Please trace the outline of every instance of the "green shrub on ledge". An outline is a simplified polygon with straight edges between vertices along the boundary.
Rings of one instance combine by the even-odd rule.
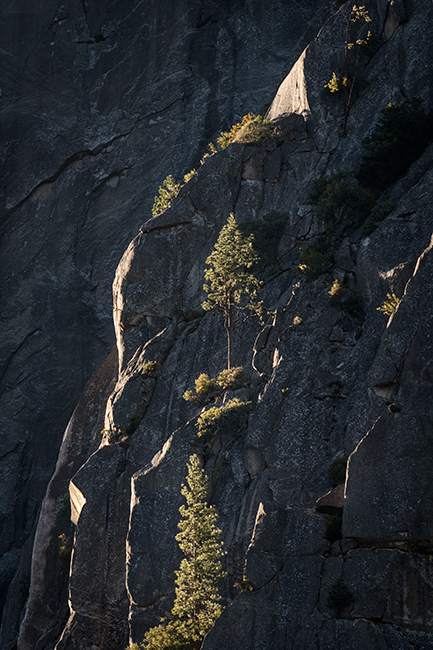
[[[399,304],[401,299],[400,299],[393,293],[387,293],[387,298],[381,306],[376,309],[388,316],[391,316],[397,308]]]
[[[123,432],[127,435],[131,435],[138,427],[140,423],[141,419],[140,417],[136,416],[131,416],[129,423]]]
[[[203,405],[221,397],[223,393],[229,390],[234,390],[245,386],[246,380],[242,366],[223,370],[216,378],[210,378],[206,373],[202,373],[195,381],[195,392],[190,390],[184,393],[183,398],[187,401],[197,405]]]
[[[375,202],[372,194],[361,187],[354,181],[352,173],[348,172],[338,172],[328,179],[322,177],[315,180],[312,189],[307,196],[307,203],[311,205],[314,211],[321,215],[326,223],[332,224],[334,226],[340,223],[356,221],[368,215],[371,211]]]
[[[308,245],[302,249],[301,254],[300,263],[293,273],[297,276],[303,277],[309,281],[316,279],[331,268],[333,263],[334,251],[331,245],[327,239],[322,238],[314,245]]]
[[[70,541],[66,534],[62,533],[57,537],[60,539],[60,543],[59,558],[61,562],[64,566],[69,566],[71,556],[74,544],[73,541]]]
[[[197,170],[193,169],[184,176],[184,183],[178,183],[172,175],[168,175],[159,188],[158,194],[154,199],[154,203],[152,209],[152,217],[156,217],[163,212],[169,207],[171,202],[178,194],[181,188],[193,177]]]
[[[232,126],[230,131],[221,133],[217,140],[218,145],[224,150],[227,146],[233,142],[252,143],[259,141],[273,138],[275,135],[275,128],[272,122],[261,116],[250,113],[242,117],[242,121]]]
[[[244,593],[249,591],[253,591],[254,589],[253,585],[250,580],[246,575],[244,575],[239,579],[234,582],[233,587],[238,590],[239,593]]]
[[[141,374],[144,375],[150,375],[150,374],[155,372],[157,368],[157,362],[153,360],[147,360],[143,365],[141,370]]]
[[[158,190],[158,195],[154,199],[154,203],[152,209],[152,217],[156,217],[163,212],[169,207],[170,203],[177,195],[181,187],[181,183],[176,182],[172,175],[168,175]]]
[[[384,200],[386,201],[381,201],[376,203],[373,208],[371,212],[371,216],[375,222],[379,222],[386,218],[395,208],[395,204],[388,200]]]
[[[254,247],[259,257],[258,264],[259,269],[267,264],[273,264],[276,260],[278,246],[285,228],[289,219],[289,213],[281,213],[275,210],[272,210],[259,219],[248,219],[239,224],[239,228],[245,237],[252,235],[254,236]]]
[[[352,316],[357,316],[362,314],[362,308],[357,294],[353,291],[343,286],[338,280],[334,280],[331,290],[328,292],[329,296],[329,301],[332,306],[339,306],[343,311]]]
[[[219,407],[215,406],[199,415],[196,425],[199,437],[216,435],[221,429],[240,425],[243,418],[250,409],[251,402],[243,402],[236,398],[234,398],[225,405]]]

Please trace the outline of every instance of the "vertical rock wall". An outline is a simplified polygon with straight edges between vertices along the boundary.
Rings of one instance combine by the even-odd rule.
[[[27,2],[5,2],[0,9],[1,55],[1,116],[2,190],[0,200],[2,303],[0,369],[0,609],[5,604],[7,589],[18,565],[21,550],[34,529],[42,499],[52,474],[64,430],[86,382],[108,354],[115,341],[112,323],[111,283],[121,255],[142,224],[149,218],[154,195],[169,172],[179,177],[198,164],[209,140],[249,110],[258,111],[270,98],[293,47],[320,2],[313,0],[294,3],[276,2],[270,7],[262,2],[139,2],[127,0],[98,3],[86,0]],[[9,601],[1,646],[13,641],[30,574],[28,550],[16,577],[15,622],[11,624],[12,606]]]
[[[433,148],[431,144],[386,196],[395,207],[368,237],[356,223],[333,235],[335,266],[311,282],[293,276],[303,247],[325,233],[326,225],[305,201],[313,179],[358,167],[364,139],[388,103],[418,96],[427,109],[432,103],[431,2],[389,3],[378,0],[367,5],[379,43],[375,51],[361,55],[362,80],[348,116],[345,137],[342,99],[326,93],[324,83],[341,64],[349,5],[336,12],[302,54],[280,88],[269,112],[280,132],[274,140],[256,145],[233,144],[207,160],[165,213],[143,225],[122,256],[114,282],[114,318],[119,361],[117,374],[108,366],[99,402],[101,420],[81,423],[83,465],[77,470],[72,421],[50,489],[61,474],[68,477],[75,536],[69,571],[69,619],[61,634],[53,627],[65,616],[60,603],[40,616],[53,580],[63,569],[45,564],[46,550],[56,540],[61,513],[49,490],[34,545],[32,588],[18,642],[18,650],[53,647],[64,650],[115,649],[142,639],[143,633],[170,610],[179,555],[174,539],[187,458],[193,448],[201,454],[210,482],[210,500],[218,507],[224,538],[228,576],[221,588],[226,608],[204,641],[203,650],[220,650],[230,647],[270,650],[431,650],[433,601],[430,467],[432,462],[430,265],[433,218],[431,195]],[[286,226],[274,255],[267,260],[262,297],[275,314],[264,327],[250,320],[235,339],[235,361],[246,369],[248,386],[234,394],[253,403],[247,424],[220,433],[208,445],[195,441],[194,413],[181,397],[202,371],[214,376],[225,367],[226,339],[222,324],[210,314],[200,313],[204,264],[230,211],[241,221],[266,215],[271,209],[286,214]],[[325,521],[314,505],[331,487],[327,469],[334,457],[350,456],[345,484],[342,537],[331,544],[325,537]],[[351,313],[328,300],[334,278],[357,295],[361,309]],[[345,607],[332,609],[327,598],[341,579],[354,597]],[[402,299],[391,318],[377,311],[390,291]],[[252,589],[240,593],[233,584],[246,574]],[[96,394],[99,378],[89,384],[89,394]],[[151,373],[143,372],[147,361],[157,362]]]

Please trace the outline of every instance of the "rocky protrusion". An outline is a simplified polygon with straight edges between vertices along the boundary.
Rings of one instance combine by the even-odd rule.
[[[345,485],[346,484],[342,483],[331,490],[316,501],[315,508],[317,512],[325,514],[341,514],[343,509],[344,503],[344,499]]]

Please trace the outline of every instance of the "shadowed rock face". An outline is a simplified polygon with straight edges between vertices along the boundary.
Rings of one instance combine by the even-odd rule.
[[[250,110],[258,111],[271,98],[292,49],[320,2],[313,0],[294,3],[232,2],[142,2],[118,0],[101,3],[84,0],[29,2],[4,2],[0,8],[1,68],[1,136],[0,251],[2,274],[0,463],[0,608],[5,602],[7,587],[17,567],[20,551],[34,526],[46,487],[53,472],[63,432],[87,380],[106,357],[115,340],[112,323],[111,286],[118,261],[141,225],[148,220],[156,189],[170,172],[179,178],[198,163],[210,139]],[[29,568],[22,567],[19,581],[28,582]],[[7,631],[6,642],[14,635]]]
[[[388,102],[419,96],[427,108],[431,103],[431,2],[389,4],[378,0],[367,7],[381,43],[375,53],[361,55],[362,78],[344,128],[343,102],[324,91],[324,83],[341,64],[348,7],[341,7],[302,54],[277,93],[269,113],[279,128],[276,139],[250,146],[236,143],[207,160],[165,213],[145,223],[124,252],[113,282],[114,321],[118,354],[118,372],[113,372],[114,354],[92,378],[70,424],[44,504],[34,547],[31,592],[20,631],[18,650],[38,648],[114,650],[139,640],[172,606],[175,570],[181,560],[175,540],[181,486],[190,450],[199,450],[210,479],[210,498],[219,510],[229,574],[221,589],[227,607],[204,641],[203,650],[234,648],[273,650],[431,650],[433,597],[430,470],[432,453],[431,310],[433,203],[431,199],[433,144],[388,191],[394,208],[369,237],[362,236],[361,223],[348,224],[333,236],[335,266],[311,282],[294,277],[293,270],[300,262],[299,249],[325,233],[324,220],[305,203],[314,178],[359,166],[363,140]],[[286,214],[286,226],[263,271],[263,300],[275,313],[263,327],[251,319],[235,337],[235,364],[244,366],[249,385],[233,395],[253,402],[248,421],[219,434],[208,444],[194,443],[196,415],[181,397],[202,371],[214,376],[226,366],[226,337],[220,320],[200,312],[204,264],[230,211],[241,221],[266,215],[271,209]],[[62,581],[62,568],[46,561],[61,529],[60,497],[55,482],[70,479],[71,512],[76,527],[69,577],[69,618],[66,622],[64,597],[40,613],[55,580]],[[315,510],[316,501],[330,490],[328,466],[335,457],[349,456],[342,524],[342,539],[330,544],[325,537],[324,517]],[[351,313],[328,300],[334,278],[357,295],[361,309]],[[327,597],[340,578],[353,595],[352,605],[331,607]],[[390,318],[378,311],[390,291],[402,300]],[[241,594],[232,585],[246,574],[253,589]],[[99,415],[80,419],[92,403]],[[149,373],[142,371],[149,360],[157,363]]]

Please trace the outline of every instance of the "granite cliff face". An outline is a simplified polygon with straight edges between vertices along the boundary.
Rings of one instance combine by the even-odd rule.
[[[305,201],[314,179],[360,166],[363,141],[387,104],[417,97],[427,109],[433,104],[432,3],[376,0],[367,5],[378,44],[374,51],[361,55],[362,78],[344,129],[343,101],[325,91],[324,84],[341,65],[349,6],[345,5],[327,20],[317,37],[304,49],[279,88],[268,114],[278,127],[276,139],[255,145],[234,144],[206,160],[165,213],[144,223],[122,256],[113,284],[116,348],[88,382],[67,427],[54,474],[44,499],[33,550],[31,588],[19,634],[18,650],[39,648],[115,650],[137,640],[170,609],[179,554],[175,540],[181,485],[195,432],[194,413],[181,397],[202,371],[214,376],[225,367],[226,339],[219,319],[200,313],[204,264],[230,211],[241,222],[276,210],[288,216],[275,256],[264,269],[262,298],[275,314],[264,327],[249,321],[235,340],[235,361],[245,368],[249,383],[237,395],[253,402],[247,425],[224,432],[201,452],[211,483],[210,498],[219,510],[227,558],[228,577],[222,589],[227,607],[204,641],[203,650],[245,649],[362,650],[428,650],[433,649],[432,502],[430,474],[433,451],[431,304],[433,145],[429,145],[404,175],[387,190],[394,209],[368,237],[353,225],[334,236],[335,266],[311,282],[292,277],[303,246],[316,241],[327,226]],[[341,540],[329,543],[316,501],[331,489],[327,466],[338,456],[349,456],[344,492]],[[328,300],[334,278],[357,294],[361,309],[351,313]],[[339,578],[352,592],[353,602],[336,614],[328,604],[328,595]],[[75,540],[70,564],[58,562],[60,534]],[[402,299],[391,317],[377,311],[390,292]],[[232,584],[246,574],[253,590],[238,594]],[[157,362],[151,373],[142,373],[146,361]],[[69,488],[72,524],[68,520],[66,496]],[[12,589],[19,591],[18,575]]]
[[[15,574],[14,607],[9,593],[2,645],[15,637],[17,620],[11,625],[11,608],[20,609],[26,598],[33,536],[40,506],[55,465],[63,434],[88,379],[116,344],[112,323],[111,286],[116,267],[126,247],[148,217],[158,187],[169,172],[179,178],[197,164],[210,138],[249,110],[259,111],[281,81],[282,69],[320,1],[284,2],[238,1],[150,2],[121,0],[99,3],[89,0],[45,0],[36,3],[20,0],[2,3],[0,26],[2,80],[0,86],[2,182],[0,204],[2,279],[1,359],[0,494],[0,610],[5,603],[8,585]],[[86,437],[87,454],[91,438]]]

